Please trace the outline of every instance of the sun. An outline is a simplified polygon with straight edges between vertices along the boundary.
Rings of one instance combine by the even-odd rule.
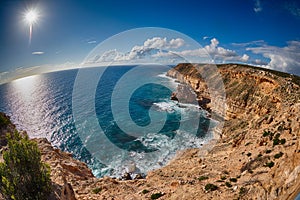
[[[25,20],[30,24],[31,24],[35,23],[38,19],[38,14],[36,10],[29,10],[25,15]]]
[[[40,18],[38,10],[35,8],[30,8],[32,9],[27,9],[25,13],[24,14],[24,22],[29,25],[29,45],[31,44],[33,28],[33,25],[37,23],[39,16]]]

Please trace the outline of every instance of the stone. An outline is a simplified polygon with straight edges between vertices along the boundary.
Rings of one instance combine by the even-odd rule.
[[[65,183],[62,189],[61,194],[60,200],[76,200],[75,195],[75,194],[72,187],[70,183]]]
[[[140,174],[136,174],[134,178],[134,180],[140,179],[144,179],[144,177]]]
[[[122,175],[122,180],[132,180],[132,178],[130,174],[131,173],[127,173],[127,172]]]

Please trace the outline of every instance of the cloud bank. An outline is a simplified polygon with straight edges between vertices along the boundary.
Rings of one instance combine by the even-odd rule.
[[[296,74],[300,75],[300,41],[289,41],[285,47],[280,47],[272,46],[264,45],[266,46],[247,48],[246,50],[253,52],[255,54],[260,54],[264,57],[270,59],[270,62],[264,67],[266,67],[277,70]]]
[[[252,41],[244,43],[232,43],[229,49],[222,46],[217,38],[212,38],[209,44],[200,48],[192,48],[181,38],[177,38],[169,39],[161,37],[147,38],[141,45],[135,45],[127,52],[121,52],[116,49],[111,49],[106,51],[100,55],[96,55],[85,63],[83,64],[94,64],[113,63],[117,64],[140,63],[149,63],[176,64],[180,62],[219,63],[240,63],[249,64],[272,69],[296,74],[300,75],[300,41],[289,41],[285,47],[270,46],[263,40]]]
[[[168,38],[156,37],[146,39],[142,45],[137,45],[133,46],[129,52],[120,52],[115,49],[108,50],[103,53],[103,54],[95,56],[92,60],[87,61],[88,64],[98,63],[109,62],[117,62],[134,61],[138,61],[144,59],[148,57],[155,57],[155,53],[156,54],[164,50],[170,50],[179,49],[179,48],[184,46],[185,45],[185,41],[181,38],[177,38],[169,40],[166,39]]]
[[[146,39],[142,45],[137,45],[133,46],[129,52],[121,52],[115,49],[108,50],[100,55],[95,55],[92,59],[88,60],[86,64],[102,63],[113,62],[127,62],[152,61],[168,63],[184,62],[188,61],[193,62],[217,62],[221,63],[226,62],[247,62],[249,59],[249,55],[245,54],[241,56],[237,54],[234,50],[224,48],[219,46],[219,42],[216,38],[210,39],[210,44],[205,46],[201,48],[196,49],[182,48],[188,46],[185,41],[181,38],[174,38],[169,40],[166,38],[156,37]]]

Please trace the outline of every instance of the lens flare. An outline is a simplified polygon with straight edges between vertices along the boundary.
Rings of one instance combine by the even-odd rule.
[[[36,9],[32,9],[30,10],[29,10],[25,13],[24,18],[24,19],[29,25],[29,45],[31,44],[33,28],[33,24],[34,24],[38,21],[39,15],[37,10]]]
[[[31,10],[27,12],[25,16],[25,20],[30,24],[32,24],[36,22],[38,18],[38,15],[36,10]]]

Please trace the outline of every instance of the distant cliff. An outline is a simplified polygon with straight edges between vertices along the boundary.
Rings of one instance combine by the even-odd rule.
[[[247,114],[261,116],[269,113],[277,109],[288,106],[292,104],[299,103],[299,92],[300,78],[296,76],[280,72],[245,65],[229,64],[225,64],[221,65],[217,65],[218,71],[222,76],[226,94],[227,112],[225,116],[227,119],[234,118],[243,118],[243,115]],[[178,64],[174,69],[168,71],[167,75],[171,77],[176,78],[179,82],[187,84],[193,88],[197,95],[199,100],[204,98],[209,99],[211,98],[206,82],[202,77],[202,76],[209,65]],[[209,101],[207,101],[207,105],[202,106],[210,108]],[[217,108],[223,106],[223,104],[215,107]]]
[[[107,177],[99,179],[92,176],[90,171],[85,164],[73,159],[69,153],[65,153],[53,148],[50,143],[43,139],[36,140],[43,155],[42,159],[52,167],[51,176],[59,196],[68,190],[67,183],[72,187],[77,199],[155,199],[159,197],[159,199],[294,199],[300,189],[300,78],[289,74],[237,64],[218,65],[218,72],[221,76],[224,84],[227,109],[224,115],[225,122],[222,130],[221,137],[216,144],[208,144],[200,149],[192,149],[178,152],[177,157],[166,166],[148,173],[146,179],[124,181]],[[190,85],[195,92],[199,103],[212,113],[213,117],[219,115],[224,107],[222,98],[218,99],[218,92],[208,90],[207,84],[201,75],[208,66],[185,64],[179,64],[173,69],[169,71],[168,75],[176,78],[179,82]],[[212,92],[217,100],[213,102],[211,98]],[[15,129],[12,124],[9,129]]]

